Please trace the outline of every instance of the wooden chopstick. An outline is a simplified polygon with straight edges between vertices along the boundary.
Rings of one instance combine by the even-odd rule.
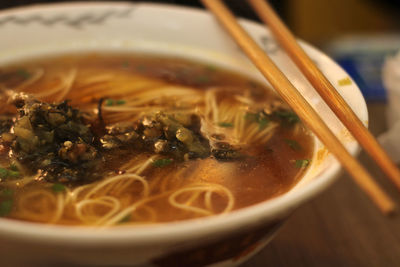
[[[359,143],[396,186],[400,191],[400,171],[370,132],[366,128],[350,107],[329,81],[318,68],[297,42],[294,36],[271,7],[265,0],[248,0],[257,14],[269,28],[275,37],[304,75],[331,109]]]
[[[272,61],[248,34],[244,30],[238,23],[234,16],[220,0],[200,0],[215,16],[233,38],[248,57],[255,65],[274,88],[298,115],[302,120],[325,145],[328,149],[339,161],[343,166],[352,176],[354,180],[374,202],[385,215],[391,213],[395,210],[395,205],[391,199],[379,187],[372,178],[360,164],[350,154],[310,105]]]

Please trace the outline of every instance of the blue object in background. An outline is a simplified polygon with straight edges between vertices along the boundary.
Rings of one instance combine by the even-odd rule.
[[[353,55],[349,56],[335,59],[348,73],[354,80],[357,84],[361,90],[366,100],[371,100],[384,101],[386,98],[386,92],[383,85],[381,77],[382,66],[386,55]]]
[[[382,80],[382,67],[386,58],[386,57],[394,55],[400,48],[400,34],[391,35],[367,36],[351,36],[340,39],[333,42],[325,49],[329,55],[333,57],[348,73],[352,77],[359,87],[363,95],[367,101],[386,101],[386,92]]]

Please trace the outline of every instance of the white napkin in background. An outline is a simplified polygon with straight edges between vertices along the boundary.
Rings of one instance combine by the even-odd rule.
[[[382,73],[383,81],[385,87],[387,91],[387,95],[388,103],[387,113],[388,131],[379,136],[378,140],[383,147],[387,152],[394,162],[399,163],[400,161],[400,50],[395,56],[387,58],[384,64]]]

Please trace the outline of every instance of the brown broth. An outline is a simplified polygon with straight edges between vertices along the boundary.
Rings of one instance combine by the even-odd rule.
[[[296,184],[308,168],[295,161],[311,160],[314,148],[313,138],[300,122],[295,125],[280,125],[271,139],[266,144],[256,144],[246,149],[246,153],[251,156],[237,161],[221,162],[213,158],[190,160],[186,162],[174,163],[163,168],[149,168],[142,174],[150,183],[160,175],[165,177],[179,169],[189,178],[175,181],[173,176],[167,183],[166,187],[176,188],[195,182],[203,182],[221,184],[232,192],[235,198],[234,210],[246,207],[278,196],[286,192]],[[228,89],[218,95],[219,99],[229,100],[234,92],[248,91],[251,97],[257,100],[257,105],[271,98],[278,98],[263,85],[242,75],[207,64],[189,61],[185,59],[143,55],[119,54],[93,54],[66,55],[14,64],[0,69],[0,88],[16,87],[24,81],[25,77],[38,68],[45,69],[46,75],[34,83],[23,88],[25,92],[34,93],[39,91],[43,88],[50,87],[59,81],[51,73],[64,72],[71,68],[78,68],[77,80],[81,70],[93,70],[119,72],[129,75],[138,75],[166,82],[172,85],[179,85],[191,87],[201,90],[217,87],[223,87]],[[200,217],[189,212],[182,211],[168,205],[164,198],[150,202],[149,206],[157,212],[157,222],[165,222]],[[137,152],[123,154],[115,152],[106,156],[106,168],[105,174],[116,173],[123,170],[121,166],[129,159],[134,157]],[[14,203],[17,203],[20,196],[43,188],[52,194],[51,185],[43,181],[38,181],[25,186],[18,185],[11,187],[14,191]],[[100,96],[93,93],[88,99],[74,99],[74,92],[78,83],[74,83],[70,92],[66,97],[71,99],[72,105],[80,107],[88,104],[95,108]],[[138,200],[142,186],[138,185],[132,186],[131,195],[118,196],[132,203]],[[213,195],[213,208],[217,213],[222,210],[226,202],[223,196]],[[81,224],[66,212],[56,223],[73,225]],[[142,209],[128,218],[133,222],[140,222],[140,216],[148,216],[146,209]],[[26,219],[20,214],[18,205],[14,205],[11,212],[7,217],[18,219]],[[4,168],[9,160],[7,151],[4,147],[0,155],[0,161]],[[14,107],[4,105],[1,111],[3,114],[16,112]],[[47,205],[43,199],[37,199],[37,209]],[[42,98],[47,101],[53,101],[52,96]],[[0,189],[9,188],[0,182]],[[108,209],[103,209],[99,213],[106,213]],[[159,190],[155,188],[153,194],[157,194]],[[0,202],[6,198],[0,196]],[[147,158],[152,155],[146,152]],[[123,94],[119,97],[124,98]]]

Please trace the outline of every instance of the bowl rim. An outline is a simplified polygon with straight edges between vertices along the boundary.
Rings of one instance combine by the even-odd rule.
[[[284,210],[290,210],[315,196],[320,192],[324,190],[336,180],[340,171],[340,166],[336,161],[331,167],[327,169],[315,179],[300,189],[254,205],[231,212],[229,214],[196,219],[150,225],[132,226],[122,226],[107,228],[98,228],[74,226],[50,225],[6,219],[0,218],[0,234],[5,237],[51,244],[59,243],[71,245],[88,246],[95,244],[112,244],[117,243],[121,244],[137,242],[143,245],[160,244],[168,242],[172,239],[184,241],[189,238],[193,239],[206,235],[211,235],[216,232],[223,234],[229,233],[232,229],[236,229],[259,223],[269,218],[274,218]],[[138,2],[134,3],[121,1],[113,2],[83,2],[43,3],[1,10],[0,16],[31,11],[66,7],[75,8],[81,6],[111,6],[115,7],[138,6],[145,6],[163,9],[169,9],[196,14],[202,13],[211,17],[210,13],[200,8],[188,7],[169,4]],[[331,61],[330,64],[338,65],[323,52],[304,42],[299,41],[304,47]],[[247,19],[240,19],[240,22],[266,27],[261,24]],[[363,107],[362,113],[368,117],[365,101],[361,96]],[[359,149],[358,145],[350,151],[353,155],[357,153]],[[356,84],[355,88],[359,90]]]

